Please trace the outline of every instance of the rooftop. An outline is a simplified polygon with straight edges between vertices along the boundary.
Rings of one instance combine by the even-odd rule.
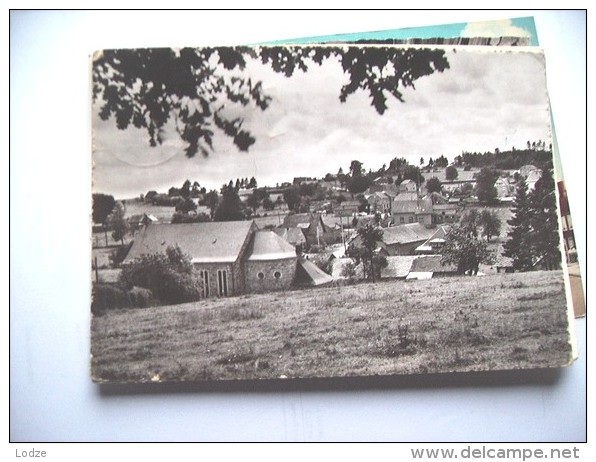
[[[138,234],[124,262],[129,262],[134,259],[146,254],[165,252],[168,246],[178,245],[184,253],[189,255],[193,263],[218,262],[233,262],[238,259],[242,246],[254,225],[253,221],[231,221],[223,222],[184,223],[178,224],[151,224],[142,229]]]
[[[383,229],[383,236],[382,241],[386,244],[401,244],[421,241],[425,241],[431,237],[436,232],[436,228],[428,228],[422,224],[418,223],[412,223],[410,224],[399,225]]]
[[[296,257],[295,247],[272,231],[259,231],[255,233],[251,249],[250,248],[248,260],[251,261],[274,260],[279,260],[289,258]]]

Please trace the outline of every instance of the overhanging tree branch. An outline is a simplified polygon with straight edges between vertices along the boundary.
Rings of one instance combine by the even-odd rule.
[[[102,120],[114,119],[118,129],[124,130],[131,126],[147,129],[150,147],[163,143],[163,132],[170,119],[174,120],[176,129],[182,140],[186,142],[186,155],[190,158],[199,153],[206,157],[213,152],[213,139],[216,129],[231,138],[240,151],[247,151],[257,141],[243,126],[243,117],[226,115],[226,108],[253,106],[266,111],[272,99],[264,91],[261,82],[254,82],[245,72],[247,60],[257,60],[289,78],[297,71],[306,72],[314,64],[320,65],[331,57],[337,59],[349,80],[339,91],[339,100],[344,103],[348,96],[360,89],[366,91],[377,113],[383,115],[387,109],[387,98],[392,97],[404,102],[402,88],[413,87],[416,79],[450,68],[443,50],[377,46],[369,47],[347,46],[280,46],[274,47],[230,47],[208,48],[106,50],[96,55],[93,64],[93,101],[99,103],[99,115]]]

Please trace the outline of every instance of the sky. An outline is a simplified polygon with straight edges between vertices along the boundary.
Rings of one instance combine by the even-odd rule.
[[[495,47],[468,47],[455,50],[449,46],[445,51],[450,68],[441,73],[437,72],[415,81],[416,89],[404,89],[405,104],[390,98],[385,115],[379,115],[370,104],[369,97],[361,90],[349,96],[345,104],[339,101],[340,87],[348,81],[339,63],[329,60],[321,66],[312,65],[307,73],[296,72],[290,79],[275,73],[259,63],[250,62],[245,71],[254,79],[262,80],[265,92],[274,99],[267,110],[244,108],[245,126],[257,140],[248,153],[239,151],[225,135],[217,136],[214,143],[215,152],[207,158],[199,156],[189,159],[184,156],[184,145],[175,133],[168,132],[164,144],[155,148],[149,146],[146,132],[132,128],[122,131],[117,129],[113,120],[104,122],[98,118],[97,107],[93,107],[93,173],[94,191],[112,194],[118,198],[134,197],[149,190],[164,192],[171,186],[179,186],[186,180],[197,181],[208,189],[219,187],[230,180],[254,176],[260,186],[274,186],[298,176],[324,176],[327,172],[336,173],[341,166],[346,173],[352,160],[360,160],[366,169],[378,169],[395,157],[405,157],[417,166],[420,159],[444,155],[451,160],[463,151],[490,151],[524,147],[526,142],[541,139],[550,142],[550,121],[543,54],[527,48],[514,52]]]

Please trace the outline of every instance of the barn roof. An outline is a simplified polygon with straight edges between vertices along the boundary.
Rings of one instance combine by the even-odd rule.
[[[427,272],[436,273],[457,272],[457,266],[449,264],[445,265],[441,263],[442,255],[427,255],[425,256],[418,256],[414,261],[411,268],[411,272],[416,273],[423,273]]]
[[[126,263],[145,254],[158,253],[164,252],[168,246],[178,245],[182,251],[190,256],[193,263],[222,262],[233,262],[238,259],[242,247],[254,225],[253,221],[231,221],[223,222],[184,223],[178,224],[151,224],[142,229],[138,234],[124,262]]]
[[[425,241],[429,238],[436,232],[436,228],[428,228],[422,224],[418,223],[411,223],[402,225],[394,226],[387,228],[383,228],[383,236],[382,241],[386,244],[401,244],[421,241]]]
[[[407,200],[398,200],[399,196],[397,196],[393,203],[392,210],[394,214],[399,213],[432,213],[433,207],[431,199]]]
[[[308,213],[301,213],[297,214],[289,214],[284,218],[283,227],[288,228],[296,227],[307,228],[312,224],[316,224],[320,218],[320,214]]]
[[[259,231],[255,233],[248,259],[250,261],[277,260],[296,257],[295,247],[272,231]]]
[[[405,278],[409,273],[414,260],[418,257],[414,256],[388,256],[386,258],[388,265],[381,270],[381,278]]]
[[[333,280],[332,276],[326,273],[309,260],[301,258],[298,261],[297,279],[300,283],[308,285],[317,286],[331,283]]]
[[[412,201],[416,201],[420,198],[417,192],[413,192],[403,191],[396,196],[395,197],[394,202]]]
[[[306,243],[306,239],[303,232],[302,228],[296,227],[291,228],[277,228],[273,230],[276,234],[292,245],[298,245]]]
[[[444,243],[447,236],[451,228],[450,225],[440,225],[436,230],[425,242],[415,249],[417,252],[432,251],[432,244],[437,244]]]

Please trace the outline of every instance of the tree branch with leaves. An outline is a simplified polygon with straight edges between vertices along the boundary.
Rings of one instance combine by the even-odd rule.
[[[264,90],[262,82],[254,80],[245,72],[248,60],[258,61],[289,78],[297,71],[307,72],[312,65],[319,65],[332,58],[337,59],[349,81],[339,89],[339,100],[344,103],[349,96],[359,90],[366,91],[376,112],[381,115],[388,109],[387,100],[391,97],[404,102],[404,88],[415,88],[416,79],[449,69],[444,50],[391,47],[325,46],[294,46],[258,47],[216,47],[171,49],[167,48],[105,50],[94,54],[92,71],[93,83],[93,100],[99,107],[99,116],[103,121],[114,120],[117,128],[125,131],[130,125],[147,131],[150,147],[162,144],[166,127],[172,123],[180,138],[186,143],[185,153],[190,159],[198,153],[206,157],[214,151],[214,136],[219,132],[231,138],[240,151],[247,151],[257,141],[244,124],[244,118],[238,115],[238,109],[249,106],[265,111],[273,100]]]

